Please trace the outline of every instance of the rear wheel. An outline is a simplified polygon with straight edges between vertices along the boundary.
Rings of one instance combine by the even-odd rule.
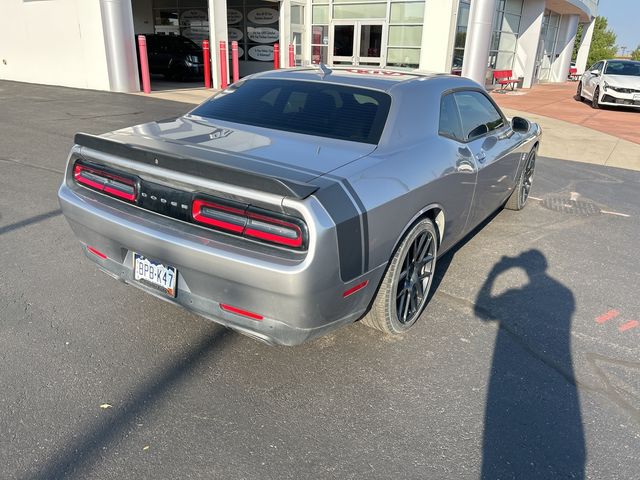
[[[600,109],[599,99],[600,95],[600,90],[597,86],[594,92],[591,105],[593,109]]]
[[[535,169],[537,152],[534,148],[527,158],[526,162],[516,187],[505,205],[505,208],[517,211],[522,210],[526,205],[532,185]]]
[[[408,232],[392,258],[370,312],[362,320],[364,324],[390,335],[396,335],[404,333],[412,327],[420,316],[426,305],[436,263],[438,245],[437,240],[437,232],[431,219],[425,218],[416,223]]]

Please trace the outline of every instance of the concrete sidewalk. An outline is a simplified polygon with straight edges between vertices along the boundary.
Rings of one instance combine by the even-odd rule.
[[[189,103],[197,105],[214,95],[218,90],[210,89],[206,89],[202,86],[197,88],[184,88],[169,90],[158,90],[152,91],[149,95],[142,92],[133,92],[132,94],[146,97],[179,102]]]
[[[528,91],[517,91],[518,95],[492,95],[508,116],[522,116],[538,123],[542,126],[544,133],[540,154],[546,157],[623,168],[640,171],[640,112],[608,110],[596,111],[595,116],[600,119],[596,122],[589,106],[576,101],[571,96],[576,84],[566,84],[559,87],[555,85],[538,86]],[[197,104],[201,103],[214,94],[218,90],[200,88],[153,92],[149,95],[138,94],[154,98]],[[586,109],[587,113],[583,115],[574,113],[576,109]],[[604,125],[601,129],[609,132],[595,130],[592,125]],[[628,139],[638,137],[637,143]],[[551,116],[542,115],[540,110]],[[582,118],[591,114],[590,119]]]

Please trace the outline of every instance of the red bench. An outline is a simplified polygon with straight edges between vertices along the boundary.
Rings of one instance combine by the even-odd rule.
[[[578,73],[577,68],[573,67],[571,67],[569,73],[569,80],[572,81],[578,81],[580,76]]]
[[[495,83],[502,87],[498,91],[504,92],[510,84],[512,90],[515,90],[515,87],[519,81],[519,79],[513,77],[513,70],[497,70],[493,72],[493,76]]]

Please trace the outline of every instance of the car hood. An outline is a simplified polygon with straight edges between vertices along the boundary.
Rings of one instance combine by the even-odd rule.
[[[196,158],[265,174],[274,171],[284,169],[296,174],[290,177],[298,181],[308,182],[369,154],[375,150],[376,145],[318,137],[220,121],[191,116],[184,116],[175,119],[146,123],[101,135],[105,138],[137,147],[161,151],[180,156]]]
[[[609,84],[614,87],[618,87],[636,89],[640,90],[640,77],[636,76],[622,75],[604,75],[603,80]]]

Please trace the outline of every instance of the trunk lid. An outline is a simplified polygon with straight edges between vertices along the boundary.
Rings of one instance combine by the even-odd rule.
[[[375,151],[376,145],[320,137],[223,122],[213,122],[185,117],[174,119],[148,123],[104,134],[100,138],[153,152],[162,152],[170,155],[199,161],[202,166],[225,167],[255,174],[303,183],[307,183],[340,167]]]

